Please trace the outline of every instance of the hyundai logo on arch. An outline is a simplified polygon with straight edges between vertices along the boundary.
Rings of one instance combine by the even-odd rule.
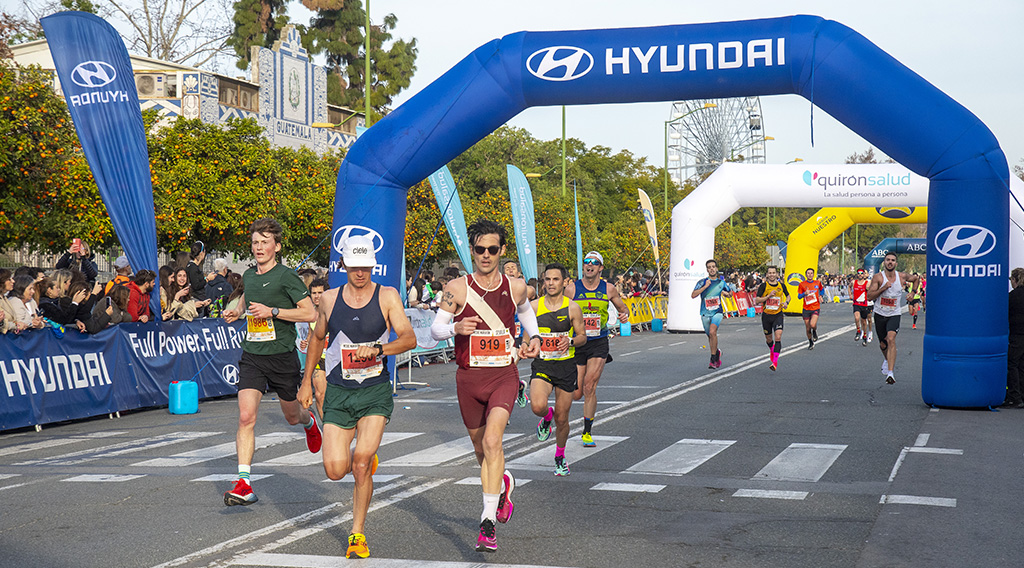
[[[592,69],[594,62],[593,56],[586,50],[578,47],[568,46],[552,46],[534,52],[527,60],[527,67],[531,74],[539,78],[550,81],[569,81],[584,76]]]
[[[974,225],[959,225],[943,228],[935,237],[936,250],[945,256],[956,259],[972,259],[985,256],[995,248],[996,240],[994,233],[986,228]]]

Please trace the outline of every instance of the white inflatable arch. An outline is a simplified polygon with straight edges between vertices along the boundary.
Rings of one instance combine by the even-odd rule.
[[[714,256],[715,228],[741,207],[919,207],[928,205],[929,180],[898,164],[793,165],[758,165],[725,163],[673,208],[671,237],[669,302],[667,329],[678,332],[703,332],[699,311],[699,299],[691,299],[690,295],[699,279],[706,277],[705,261]],[[1011,267],[1024,266],[1024,243],[1020,227],[1024,227],[1024,213],[1010,195],[1011,234],[1009,255]],[[1011,175],[1011,192],[1024,202],[1024,182]]]

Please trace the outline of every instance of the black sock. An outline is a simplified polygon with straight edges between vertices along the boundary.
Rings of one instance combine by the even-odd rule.
[[[916,324],[918,318],[918,316],[916,313],[913,317],[913,324],[917,325]]]
[[[782,346],[781,345],[781,339],[776,341],[774,345],[774,349],[776,353],[781,353]]]
[[[773,341],[768,341],[770,342],[766,342],[770,352],[773,353],[774,353],[775,347],[775,342]]]
[[[584,418],[584,434],[588,434],[591,432],[591,428],[593,423],[593,419],[589,419],[585,417]]]

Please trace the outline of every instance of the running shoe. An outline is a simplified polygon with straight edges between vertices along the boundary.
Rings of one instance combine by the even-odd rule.
[[[809,340],[808,350],[813,350],[814,346],[814,340],[812,339]]]
[[[595,447],[596,443],[590,433],[583,433],[582,438],[582,443],[584,447]]]
[[[816,328],[812,328],[812,339],[815,341],[819,340],[818,339]]]
[[[555,465],[554,476],[570,476],[570,470],[567,463],[565,462],[564,457],[555,457]]]
[[[873,337],[873,332],[869,331],[867,337],[867,342],[869,343],[872,341]]]
[[[521,408],[525,408],[529,401],[529,397],[526,393],[527,382],[523,379],[520,379],[518,393],[516,401],[517,405]]]
[[[912,329],[916,329],[916,323],[913,323],[912,325]]]
[[[312,426],[305,429],[307,447],[310,452],[316,454],[321,450],[322,442],[322,435],[319,424],[314,413],[310,410],[309,414],[312,421]]]
[[[496,519],[501,523],[507,523],[513,515],[514,507],[511,497],[515,487],[515,479],[510,471],[505,470],[503,477],[504,490],[500,496],[496,515]],[[493,544],[493,530],[492,528],[491,536]]]
[[[480,523],[480,527],[476,550],[479,552],[495,552],[497,548],[494,523],[489,519],[485,519]]]
[[[886,383],[892,385],[890,384],[895,384],[895,379],[892,373],[890,372],[889,372],[886,379]]]
[[[716,369],[721,367],[721,357],[722,353],[721,350],[717,350],[717,353],[715,359],[715,367]]]
[[[379,465],[379,456],[375,453],[372,459],[370,466],[370,470],[371,476],[375,474]]]
[[[249,483],[239,478],[234,487],[229,491],[224,493],[224,504],[228,506],[243,505],[250,505],[258,501],[258,498],[253,491]]]
[[[862,339],[863,332],[862,331],[858,329],[856,333],[855,340],[855,342],[863,340]]]
[[[365,537],[362,533],[354,533],[349,536],[348,542],[349,544],[345,557],[348,559],[357,558],[364,559],[369,557],[369,552]]]
[[[550,422],[542,419],[538,422],[537,429],[537,437],[539,441],[545,441],[549,438],[551,431],[550,426]]]
[[[708,367],[710,369],[714,369],[715,367],[715,363],[714,356],[711,356]]]
[[[884,374],[889,374],[890,368],[889,370],[887,359],[883,358],[881,369],[881,373]]]
[[[862,341],[862,346],[866,346],[867,344],[867,336],[865,335]]]
[[[770,370],[772,371],[776,371],[777,369],[777,365],[775,361],[773,360],[770,365]]]

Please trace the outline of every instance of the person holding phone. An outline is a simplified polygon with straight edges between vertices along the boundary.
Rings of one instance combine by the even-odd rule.
[[[93,259],[94,255],[91,251],[89,245],[79,238],[75,238],[69,247],[68,251],[64,253],[55,265],[55,269],[76,269],[80,271],[84,274],[87,281],[91,283],[96,281],[98,274],[98,268]]]

